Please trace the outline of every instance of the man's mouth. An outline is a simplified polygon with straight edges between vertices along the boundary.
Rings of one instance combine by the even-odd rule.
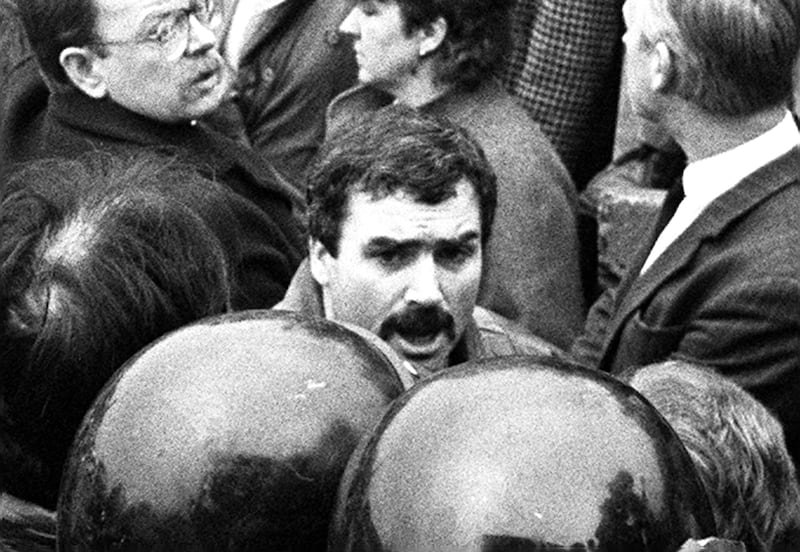
[[[429,359],[439,353],[448,346],[449,340],[445,332],[440,330],[433,333],[423,334],[404,335],[399,333],[395,333],[390,337],[388,341],[398,353],[409,360],[414,361],[420,361]]]
[[[215,85],[219,80],[221,73],[221,67],[217,65],[214,67],[201,72],[194,81],[194,85],[206,86],[210,87]]]

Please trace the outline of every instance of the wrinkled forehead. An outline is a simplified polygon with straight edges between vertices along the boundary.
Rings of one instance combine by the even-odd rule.
[[[455,194],[445,196],[439,201],[423,201],[407,191],[399,190],[389,193],[375,193],[367,191],[357,191],[349,194],[343,218],[342,234],[366,236],[373,234],[392,236],[399,240],[412,240],[425,236],[440,239],[455,239],[459,236],[468,233],[480,233],[481,227],[480,206],[478,197],[472,185],[466,179],[455,184]]]

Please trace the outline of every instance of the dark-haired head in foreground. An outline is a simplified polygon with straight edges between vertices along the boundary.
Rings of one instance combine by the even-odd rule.
[[[0,453],[0,489],[53,508],[63,459],[80,419],[105,381],[131,355],[162,334],[204,316],[228,310],[230,302],[228,262],[218,239],[194,210],[162,187],[165,182],[202,180],[195,172],[151,157],[127,160],[101,156],[74,161],[66,160],[40,162],[19,173],[13,185],[19,190],[7,197],[0,207],[0,367],[0,390],[3,449]]]

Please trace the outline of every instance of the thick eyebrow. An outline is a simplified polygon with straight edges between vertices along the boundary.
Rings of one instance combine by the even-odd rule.
[[[396,248],[404,248],[408,249],[421,246],[427,243],[425,240],[398,240],[385,236],[379,236],[373,238],[368,241],[365,247],[366,251],[377,251]],[[441,239],[434,242],[434,247],[458,247],[480,239],[480,235],[478,231],[471,230],[453,239]]]

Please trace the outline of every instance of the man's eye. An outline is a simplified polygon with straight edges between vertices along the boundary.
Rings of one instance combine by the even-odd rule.
[[[475,255],[477,248],[473,245],[449,245],[451,246],[446,246],[437,251],[436,257],[438,262],[445,265],[453,266],[457,266],[462,264]]]
[[[176,16],[170,16],[164,18],[155,26],[151,29],[147,36],[148,39],[162,43],[166,43],[170,41],[174,38],[177,29]]]
[[[373,255],[383,266],[392,267],[401,266],[410,256],[409,252],[401,248],[392,248],[375,252]]]

